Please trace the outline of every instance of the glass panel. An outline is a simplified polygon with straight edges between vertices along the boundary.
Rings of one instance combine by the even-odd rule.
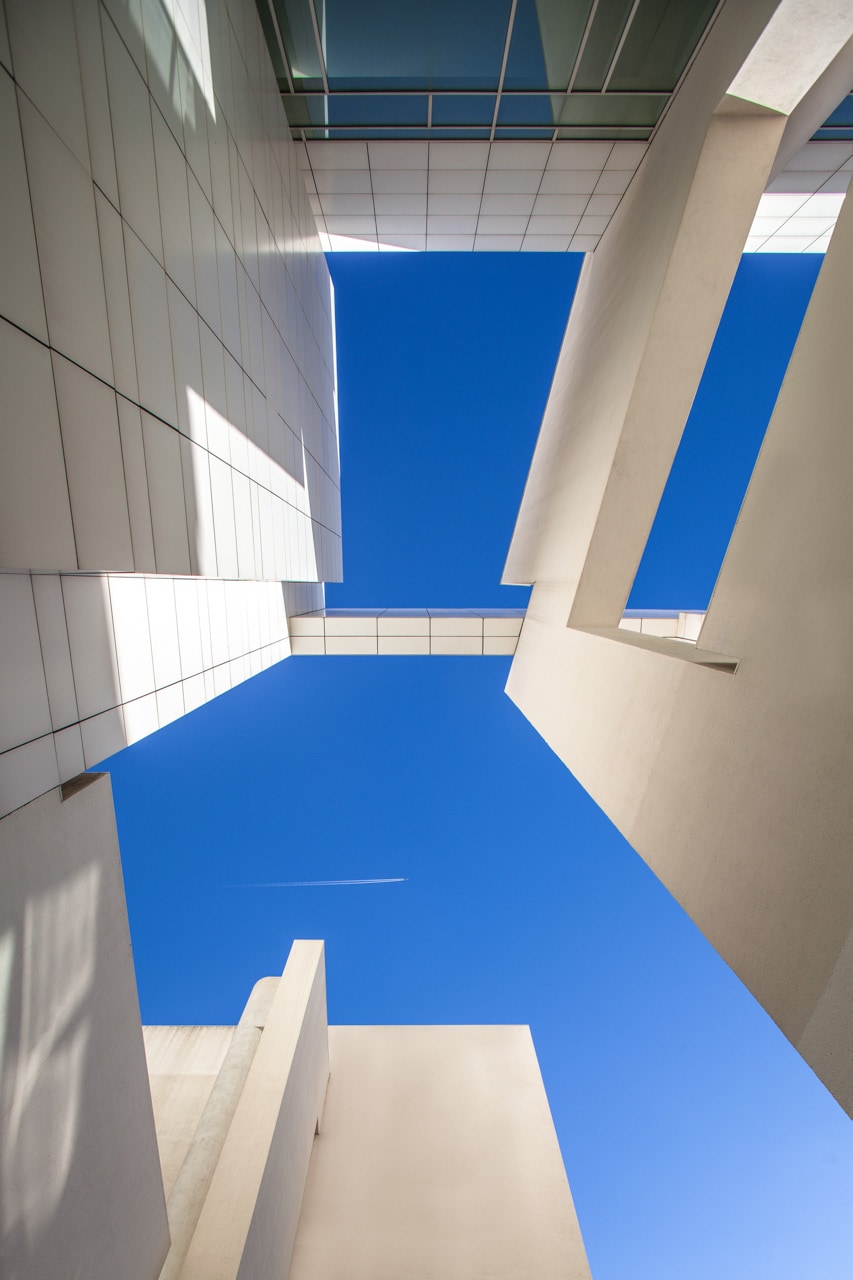
[[[295,88],[323,91],[322,72],[308,0],[273,0],[277,17]]]
[[[418,0],[403,4],[395,0],[316,0],[330,88],[497,89],[510,9],[510,0],[469,0],[462,6],[455,0]],[[288,8],[302,0],[282,0]]]
[[[509,55],[505,74],[504,88],[522,90],[548,89],[563,90],[567,88],[593,0],[577,0],[569,5],[563,0],[518,0]]]
[[[553,135],[553,128],[544,129],[526,128],[496,128],[495,133],[495,138],[506,139],[537,139],[550,140]]]
[[[716,7],[716,0],[641,0],[608,87],[612,90],[673,90]]]
[[[534,95],[502,95],[498,116],[498,124],[502,126],[524,125],[529,126],[553,126],[559,115],[559,111],[563,98],[552,98],[546,94]],[[552,110],[552,102],[556,105]]]
[[[394,129],[368,128],[357,127],[350,129],[331,128],[326,131],[315,131],[313,136],[310,131],[306,131],[306,137],[322,138],[332,140],[426,140],[433,136],[427,129],[418,129],[398,128]]]
[[[616,50],[632,6],[632,0],[601,0],[595,15],[589,37],[583,53],[573,87],[578,90],[596,91],[602,88],[611,61]]]
[[[314,125],[324,125],[326,121],[326,99],[323,94],[310,96],[300,95],[283,95],[282,99],[285,109],[288,121],[292,127],[304,127]]]
[[[635,126],[654,126],[669,99],[667,94],[650,95],[608,94],[571,94],[566,97],[553,99],[555,111],[560,110],[559,121],[561,125]]]
[[[258,0],[257,8],[261,24],[270,54],[274,70],[280,90],[288,91],[287,74],[278,44],[268,3],[264,0]]]
[[[853,125],[853,94],[849,94],[842,101],[825,122],[823,128],[832,128],[838,126],[849,126]]]
[[[451,140],[468,140],[472,139],[485,140],[490,139],[490,129],[460,128],[451,129],[447,128],[432,128],[427,136],[434,140],[442,139]]]
[[[577,127],[562,127],[557,130],[557,138],[561,140],[648,140],[652,132],[651,128],[638,128],[605,126],[596,128],[579,126]]]
[[[328,98],[328,120],[330,125],[396,126],[426,126],[428,117],[428,98],[424,95],[371,95],[367,94],[355,95],[330,94]]]
[[[433,97],[432,114],[432,125],[486,125],[491,126],[496,99],[494,95],[437,95]]]

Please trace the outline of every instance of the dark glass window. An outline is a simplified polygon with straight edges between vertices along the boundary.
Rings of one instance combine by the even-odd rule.
[[[495,95],[435,95],[432,101],[432,122],[434,126],[451,125],[478,125],[491,126],[496,100]]]
[[[621,51],[608,88],[612,90],[667,90],[674,89],[716,6],[716,0],[641,0]]]
[[[576,0],[572,4],[561,0],[518,0],[503,87],[513,90],[566,90],[577,55],[593,0]]]

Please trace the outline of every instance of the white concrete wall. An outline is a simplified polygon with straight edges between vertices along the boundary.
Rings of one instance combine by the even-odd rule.
[[[853,382],[845,340],[853,322],[849,283],[853,269],[853,207],[843,206],[691,662],[685,644],[616,630],[686,411],[665,383],[683,375],[677,326],[708,324],[709,279],[727,263],[729,248],[714,262],[715,242],[694,235],[704,211],[688,212],[659,282],[670,292],[670,362],[628,343],[623,326],[624,294],[607,287],[619,262],[626,267],[646,243],[643,225],[631,223],[657,201],[668,217],[695,151],[701,116],[678,120],[678,102],[665,123],[677,137],[691,139],[681,161],[662,130],[595,257],[602,271],[586,273],[585,332],[570,325],[514,544],[512,563],[537,579],[506,690],[733,968],[844,1107],[853,1114],[853,866],[850,859],[853,696],[849,657],[849,548],[853,540],[849,419]],[[620,382],[592,404],[594,388],[604,389],[617,357],[629,361]],[[815,42],[786,42],[786,58],[813,60]],[[734,184],[731,216],[740,218],[753,193]],[[661,186],[631,208],[630,199],[653,174]],[[728,668],[697,665],[701,651],[729,658]],[[662,424],[668,415],[670,440],[662,447]],[[701,343],[691,356],[701,371]]]
[[[248,0],[6,0],[0,18],[0,186],[3,202],[4,250],[0,284],[0,568],[46,570],[122,570],[232,578],[330,580],[340,577],[340,519],[331,286],[255,9]]]
[[[313,1141],[322,1111],[329,1071],[323,942],[295,942],[286,967],[278,984],[184,1262],[179,1274],[182,1280],[266,1280],[287,1275]]]
[[[134,575],[29,574],[0,572],[0,814],[7,813],[289,655],[287,622],[282,583]]]
[[[155,1280],[168,1247],[169,1239],[139,1015],[109,779],[103,774],[63,801],[57,788],[0,822],[0,1043],[3,1047],[0,1081],[0,1275],[19,1280],[85,1276],[89,1280]]]
[[[439,1277],[443,1280],[589,1280],[588,1265],[529,1031],[527,1027],[330,1027],[331,1076],[320,1134],[315,1142],[289,1280],[375,1280],[379,1276],[405,1280]]]

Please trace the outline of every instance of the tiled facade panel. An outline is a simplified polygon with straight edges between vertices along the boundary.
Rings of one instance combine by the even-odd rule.
[[[0,572],[0,817],[289,655],[290,648],[283,586],[279,583],[155,576]]]
[[[0,155],[4,240],[0,277],[0,566],[11,569],[113,571],[315,581],[340,578],[340,513],[331,285],[254,6],[241,0],[5,0],[0,33]]]

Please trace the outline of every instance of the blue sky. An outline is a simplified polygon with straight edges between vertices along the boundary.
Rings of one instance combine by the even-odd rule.
[[[510,663],[499,658],[298,658],[281,664],[108,761],[113,779],[143,1017],[148,1022],[233,1022],[257,976],[280,971],[293,937],[325,937],[332,1022],[525,1022],[531,1025],[596,1280],[848,1280],[853,1268],[851,1124],[761,1010],[502,692]],[[492,605],[524,603],[525,592],[497,585],[581,260],[568,255],[336,255],[331,261],[337,291],[346,583],[327,592],[330,605]],[[820,259],[745,259],[638,578],[633,605],[705,604]],[[404,876],[403,884],[262,890],[245,886],[268,882]]]

